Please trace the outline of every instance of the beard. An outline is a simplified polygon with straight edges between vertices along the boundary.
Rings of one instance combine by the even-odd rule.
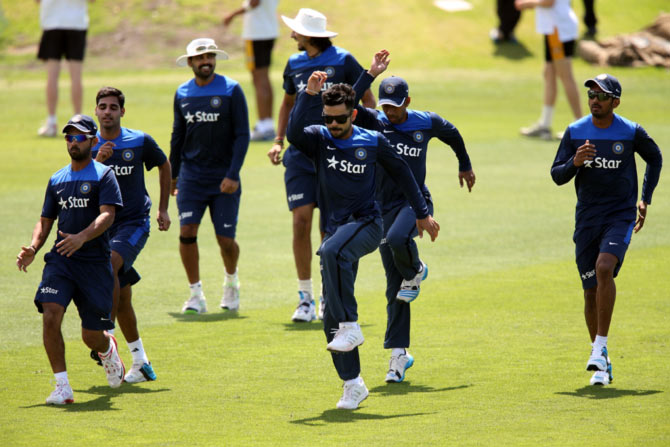
[[[72,146],[68,151],[70,155],[72,160],[77,161],[82,161],[90,158],[91,154],[91,144],[89,144],[88,148],[83,149],[78,146]]]
[[[215,65],[213,64],[204,64],[198,67],[193,67],[193,71],[195,76],[201,79],[205,80],[210,78],[214,73]]]

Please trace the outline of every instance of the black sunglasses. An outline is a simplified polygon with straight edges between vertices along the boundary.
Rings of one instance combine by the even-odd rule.
[[[609,98],[613,98],[612,94],[600,91],[588,90],[588,98],[591,99],[597,98],[600,101],[604,101],[608,99]]]
[[[348,119],[351,115],[351,113],[339,115],[328,115],[322,112],[322,116],[326,124],[329,124],[335,121],[339,124],[345,124]]]

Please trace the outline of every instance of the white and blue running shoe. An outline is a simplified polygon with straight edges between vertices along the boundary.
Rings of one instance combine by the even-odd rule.
[[[420,292],[420,286],[421,282],[427,278],[428,273],[428,269],[425,263],[421,262],[422,266],[421,271],[417,273],[415,277],[409,280],[403,280],[400,287],[396,297],[397,299],[408,303],[414,301],[418,296]]]

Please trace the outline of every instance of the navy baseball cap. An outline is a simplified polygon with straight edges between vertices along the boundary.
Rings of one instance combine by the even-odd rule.
[[[406,81],[399,77],[392,76],[383,80],[379,87],[379,106],[386,104],[397,107],[401,107],[404,104],[405,100],[408,96],[408,85]]]
[[[591,79],[586,80],[584,84],[586,87],[590,87],[594,84],[598,85],[604,92],[612,95],[616,98],[620,98],[622,89],[620,84],[618,80],[613,76],[608,74],[603,73]]]
[[[84,133],[94,135],[96,134],[98,129],[96,123],[90,116],[78,114],[73,116],[63,128],[62,133],[66,133],[68,128],[72,127]]]

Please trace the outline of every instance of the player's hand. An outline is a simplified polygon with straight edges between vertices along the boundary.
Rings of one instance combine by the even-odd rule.
[[[428,215],[425,219],[417,219],[417,227],[420,239],[423,237],[423,231],[426,230],[431,237],[431,241],[433,241],[437,238],[440,227],[437,221],[434,220],[432,216]]]
[[[235,17],[236,16],[234,13],[230,13],[222,19],[222,24],[226,27],[228,27]]]
[[[171,221],[168,213],[167,210],[158,210],[157,219],[158,227],[159,231],[167,231],[171,225]]]
[[[377,76],[385,71],[390,63],[389,52],[383,49],[373,55],[373,59],[368,73],[372,76],[376,78]]]
[[[75,234],[71,234],[65,233],[59,230],[58,233],[63,239],[59,242],[56,245],[58,253],[67,257],[69,257],[77,251],[85,242],[84,237],[79,233]]]
[[[102,163],[109,159],[113,154],[113,149],[116,145],[112,141],[108,141],[101,145],[96,156],[95,161]]]
[[[230,179],[226,177],[222,181],[220,186],[220,190],[222,193],[229,194],[235,193],[238,190],[239,186],[239,181],[237,181]]]
[[[636,233],[640,231],[645,223],[647,211],[647,203],[641,200],[638,204],[638,212],[639,214],[634,228],[634,232]]]
[[[170,190],[170,194],[173,196],[177,196],[178,192],[177,185],[177,178],[173,178],[172,180],[171,178]]]
[[[270,150],[269,150],[267,154],[270,160],[273,165],[277,165],[280,164],[281,160],[281,152],[283,148],[282,144],[276,143],[275,143]]]
[[[470,192],[471,192],[473,186],[474,186],[476,179],[475,175],[472,169],[468,171],[459,171],[458,177],[459,179],[460,187],[463,188],[464,184],[464,180],[467,185],[469,193]]]
[[[314,71],[309,77],[305,91],[309,94],[309,92],[320,92],[328,77],[327,73],[323,71]]]
[[[592,161],[596,154],[596,150],[594,145],[590,143],[588,138],[583,145],[578,148],[574,157],[573,161],[574,167],[581,167],[585,165],[585,164],[590,165],[590,163],[585,163]]]
[[[23,246],[22,245],[20,253],[17,255],[17,259],[16,263],[19,271],[27,272],[27,268],[34,260],[36,253],[35,249],[31,246],[27,247]]]

